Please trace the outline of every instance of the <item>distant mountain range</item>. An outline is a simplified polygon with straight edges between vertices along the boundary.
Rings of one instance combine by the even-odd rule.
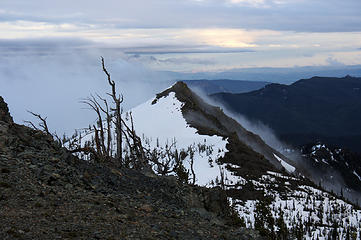
[[[218,93],[211,95],[211,98],[220,102],[232,110],[245,116],[254,122],[260,121],[272,128],[279,137],[286,142],[299,146],[312,142],[321,141],[329,144],[351,149],[361,153],[361,78],[347,76],[342,78],[316,77],[300,80],[290,85],[276,84],[270,84],[261,89],[252,92],[235,94],[231,93]]]
[[[252,81],[264,81],[276,83],[289,84],[294,82],[300,79],[305,79],[310,78],[314,76],[327,76],[342,77],[348,74],[354,76],[361,77],[361,65],[353,65],[349,66],[345,65],[341,65],[337,66],[334,65],[330,66],[307,66],[301,67],[279,68],[248,68],[234,69],[222,71],[212,72],[195,72],[190,73],[172,72],[162,72],[173,79],[207,79],[211,80],[222,79],[231,79],[233,80],[244,79]]]
[[[201,90],[207,94],[211,94],[223,92],[232,93],[243,93],[253,91],[262,88],[266,85],[270,84],[270,82],[253,81],[239,80],[235,80],[223,79],[213,80],[201,79],[199,80],[183,80],[183,82],[187,84],[192,90]]]

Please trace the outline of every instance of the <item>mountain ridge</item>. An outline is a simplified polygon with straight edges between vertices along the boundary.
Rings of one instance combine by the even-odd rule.
[[[184,117],[189,124],[197,129],[202,134],[212,134],[214,130],[217,130],[219,136],[230,136],[235,133],[241,142],[240,145],[245,144],[253,150],[266,157],[275,167],[279,169],[282,167],[277,159],[273,154],[276,154],[280,156],[284,159],[288,159],[277,151],[268,146],[259,136],[250,132],[243,127],[235,120],[225,115],[221,108],[212,106],[205,102],[198,96],[191,91],[185,83],[181,82],[178,82],[170,88],[157,95],[156,99],[166,96],[171,92],[175,92],[176,97],[185,104],[182,108],[182,112]],[[209,119],[211,119],[211,124]]]
[[[222,93],[211,95],[214,100],[219,101],[231,109],[231,110],[243,115],[253,121],[261,121],[275,131],[280,138],[286,142],[297,145],[307,144],[307,137],[309,142],[321,141],[342,147],[348,147],[355,151],[360,151],[361,139],[361,127],[357,120],[361,118],[361,78],[356,78],[349,76],[342,78],[336,78],[314,77],[310,79],[302,79],[290,85],[274,84],[267,85],[263,89],[241,94],[236,94]]]

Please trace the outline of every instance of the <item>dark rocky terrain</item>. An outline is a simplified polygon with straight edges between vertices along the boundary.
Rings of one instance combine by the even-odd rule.
[[[116,168],[114,164],[109,163],[105,164],[86,162],[75,157],[63,148],[48,135],[13,122],[6,104],[0,97],[0,239],[260,239],[255,231],[239,228],[237,217],[229,207],[225,193],[218,188],[210,189],[186,185],[181,183],[174,177],[161,177],[153,175],[146,175],[136,170]]]

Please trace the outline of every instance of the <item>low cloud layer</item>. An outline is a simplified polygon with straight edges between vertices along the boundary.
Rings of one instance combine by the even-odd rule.
[[[226,64],[233,53],[217,55],[193,54],[126,54],[126,48],[116,48],[93,41],[76,38],[50,38],[38,39],[33,38],[29,39],[0,39],[0,94],[9,104],[12,115],[18,123],[32,118],[25,110],[30,110],[48,116],[50,127],[60,133],[64,132],[71,133],[73,129],[85,127],[95,119],[94,113],[84,110],[79,101],[93,93],[105,94],[109,90],[104,74],[101,69],[100,56],[104,56],[109,70],[118,85],[119,91],[123,93],[125,98],[125,110],[151,98],[157,93],[170,86],[173,80],[178,79],[225,79],[223,78],[246,80],[273,81],[287,83],[316,75],[327,76],[344,76],[348,74],[357,76],[361,74],[360,66],[349,67],[341,64],[338,57],[328,57],[328,67],[278,68],[245,68],[214,72],[182,73],[163,70],[170,66],[179,67],[192,67],[196,66],[213,68],[224,61]],[[251,61],[251,56],[261,54],[257,52],[244,52],[244,57]],[[160,71],[153,70],[147,66],[160,66]],[[169,50],[170,45],[163,48]],[[156,48],[161,49],[161,45]]]
[[[100,55],[105,56],[106,65],[113,78],[116,82],[120,93],[124,94],[124,108],[128,109],[149,99],[157,93],[170,85],[168,75],[149,70],[141,64],[127,61],[122,54],[112,54],[98,50],[85,50],[72,52],[67,49],[47,46],[46,55],[33,49],[33,53],[25,56],[23,49],[19,52],[13,51],[9,54],[0,55],[0,94],[8,102],[11,113],[14,117],[16,122],[20,123],[24,120],[33,119],[25,110],[30,110],[48,117],[49,127],[60,134],[64,132],[69,134],[76,128],[86,127],[94,121],[95,117],[94,113],[85,109],[85,106],[79,103],[80,100],[87,97],[91,94],[97,93],[104,96],[109,90],[105,76],[101,68]]]
[[[134,54],[136,55],[132,55],[128,56],[128,60],[138,62],[145,62],[153,64],[183,64],[204,65],[212,65],[217,64],[215,60],[197,58],[182,57],[184,56],[177,57],[165,58],[159,59],[153,56]]]

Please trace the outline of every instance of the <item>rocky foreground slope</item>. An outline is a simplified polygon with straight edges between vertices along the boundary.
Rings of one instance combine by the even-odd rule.
[[[59,146],[51,137],[42,133],[14,123],[2,98],[0,98],[0,239],[260,239],[256,232],[238,227],[236,219],[229,208],[226,196],[219,188],[209,189],[182,184],[172,177],[147,176],[139,172],[128,169],[117,169],[111,164],[99,164],[86,162],[78,159]]]

